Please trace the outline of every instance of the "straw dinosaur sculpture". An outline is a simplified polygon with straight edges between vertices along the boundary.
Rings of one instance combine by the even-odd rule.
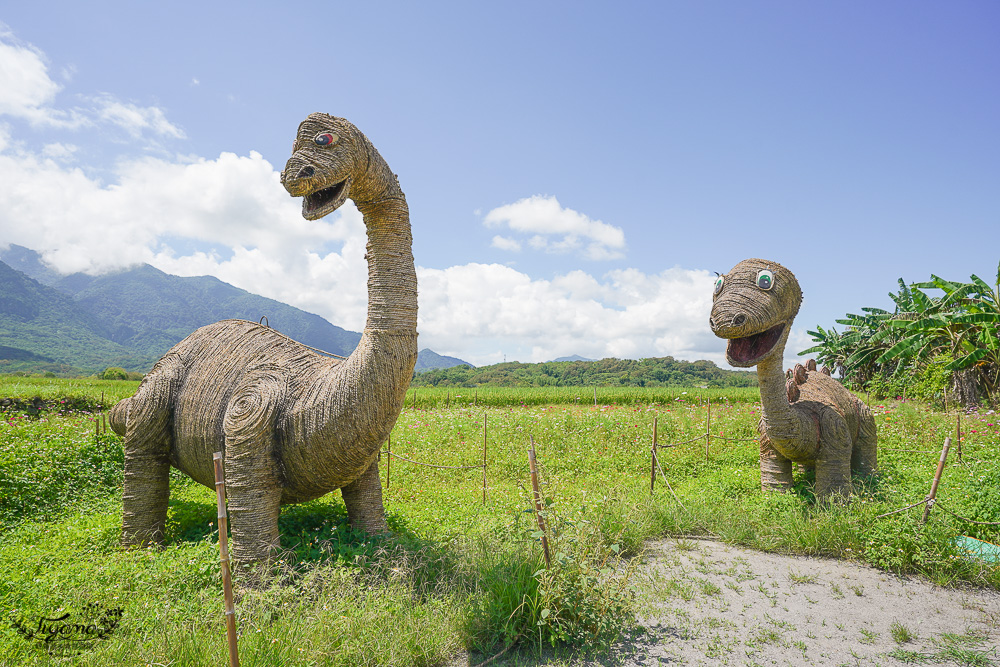
[[[710,324],[715,335],[728,340],[726,356],[730,364],[740,367],[756,366],[764,414],[759,421],[761,481],[764,489],[788,490],[792,483],[792,462],[815,468],[817,498],[828,499],[848,496],[852,490],[851,472],[868,475],[875,473],[877,461],[877,432],[873,417],[867,406],[825,372],[815,372],[815,362],[809,359],[807,366],[797,365],[788,378],[782,370],[783,353],[792,322],[799,309],[802,297],[801,289],[793,274],[780,264],[760,259],[746,259],[716,280]]]
[[[241,562],[265,562],[279,543],[277,518],[281,504],[304,502],[340,488],[352,527],[375,533],[386,531],[377,460],[379,450],[399,415],[417,358],[417,284],[411,249],[412,241],[407,204],[395,176],[364,134],[345,119],[313,113],[299,126],[292,153],[280,178],[290,195],[303,198],[302,215],[312,221],[333,212],[350,197],[363,215],[367,230],[368,310],[366,325],[358,346],[346,360],[326,357],[264,326],[241,320],[225,320],[199,329],[170,349],[143,381],[134,396],[118,403],[111,412],[111,427],[124,438],[123,546],[162,541],[168,502],[168,472],[171,465],[214,490],[213,451],[223,451],[234,559]]]

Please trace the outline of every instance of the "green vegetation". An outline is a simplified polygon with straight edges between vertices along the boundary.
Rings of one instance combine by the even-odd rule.
[[[900,278],[898,293],[889,295],[896,305],[893,312],[871,307],[862,308],[863,315],[850,314],[836,322],[847,326],[843,333],[821,327],[809,332],[817,344],[799,354],[816,354],[819,362],[842,370],[845,378],[856,388],[868,390],[876,398],[904,395],[944,404],[946,392],[952,393],[952,401],[968,406],[998,402],[1000,386],[1000,270],[999,266],[993,287],[974,274],[966,283],[949,281],[933,275],[929,281],[907,285]]]
[[[756,373],[721,370],[713,363],[705,360],[690,362],[676,360],[670,357],[635,360],[607,358],[599,361],[575,361],[532,363],[510,362],[476,368],[463,365],[423,372],[416,375],[411,386],[466,387],[490,386],[497,387],[692,387],[756,387]]]
[[[918,501],[926,496],[944,436],[954,434],[955,417],[911,402],[873,405],[880,431],[880,476],[859,486],[849,506],[817,506],[805,475],[790,494],[761,494],[755,437],[760,406],[740,390],[713,390],[710,444],[706,453],[707,390],[607,388],[595,408],[591,389],[582,391],[578,402],[558,389],[471,389],[478,403],[452,389],[416,388],[392,433],[392,454],[449,467],[481,464],[485,427],[487,498],[483,504],[483,469],[434,469],[383,456],[381,470],[392,539],[373,540],[351,532],[339,494],[283,509],[280,522],[284,555],[274,587],[242,593],[237,605],[242,665],[439,665],[465,647],[487,658],[515,641],[530,649],[552,646],[567,655],[583,646],[604,647],[632,620],[635,608],[630,572],[647,539],[658,536],[714,535],[730,543],[776,552],[856,559],[896,573],[921,573],[942,584],[965,582],[1000,589],[1000,568],[964,556],[952,542],[957,534],[998,543],[1000,527],[968,523],[947,512],[983,522],[1000,522],[1000,426],[993,415],[963,416],[963,463],[950,458],[929,523],[920,525],[921,507],[877,519],[879,515]],[[95,414],[48,412],[35,419],[8,409],[0,423],[0,587],[0,664],[49,664],[44,652],[11,629],[15,620],[76,611],[86,602],[124,609],[119,629],[77,658],[75,664],[220,664],[226,654],[213,492],[173,471],[166,548],[122,552],[116,546],[121,524],[121,442],[114,434],[95,435]],[[51,379],[49,391],[18,377],[1,385],[9,396],[63,395],[71,391],[91,400],[117,398],[136,382],[95,380],[73,385]],[[529,435],[536,443],[554,566],[545,570],[528,490],[527,450]],[[660,445],[659,461],[665,475],[650,494],[650,445],[655,417]]]
[[[0,372],[28,371],[61,375],[80,375],[83,368],[92,371],[112,365],[133,369],[148,368],[156,359],[135,350],[131,350],[109,339],[107,328],[99,319],[75,303],[71,297],[33,280],[0,262],[0,367]]]

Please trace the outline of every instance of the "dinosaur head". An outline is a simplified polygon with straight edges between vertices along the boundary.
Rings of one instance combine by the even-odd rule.
[[[344,119],[321,113],[312,113],[299,126],[292,153],[281,175],[281,183],[293,197],[303,197],[302,216],[310,220],[316,220],[338,209],[351,195],[351,190],[356,178],[367,166],[366,140],[359,130],[352,124]]]
[[[731,365],[739,367],[752,367],[778,350],[783,350],[791,323],[798,311],[802,297],[800,288],[793,274],[780,264],[762,259],[748,259],[739,263],[729,272],[718,277],[715,285],[710,325],[714,334],[728,340],[726,356]]]

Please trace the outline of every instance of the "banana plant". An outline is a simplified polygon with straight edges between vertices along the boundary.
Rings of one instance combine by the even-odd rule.
[[[943,279],[932,274],[930,281],[912,284],[908,290],[913,310],[905,312],[897,312],[887,327],[901,332],[901,337],[878,357],[878,362],[887,363],[894,360],[918,366],[939,354],[945,353],[953,359],[945,368],[951,371],[974,370],[979,383],[989,397],[995,395],[1000,377],[1000,267],[998,265],[996,281],[992,287],[976,275],[971,275],[969,283],[959,283]],[[924,290],[940,290],[941,295],[929,296]]]

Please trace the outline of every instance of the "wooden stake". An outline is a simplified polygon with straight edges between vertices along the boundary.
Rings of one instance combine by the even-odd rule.
[[[223,453],[215,452],[213,456],[215,473],[215,483],[217,494],[220,557],[223,580],[227,634],[229,650],[229,661],[230,667],[239,667],[239,662],[235,614],[228,547],[227,520],[223,463]]]
[[[710,445],[711,429],[711,401],[712,400],[708,399],[706,436],[706,462],[710,461],[709,460]]]
[[[957,449],[957,453],[958,461],[961,462],[962,458],[962,443],[961,420],[961,414],[957,415],[956,435]]]
[[[483,430],[483,503],[485,507],[486,501],[486,490],[487,480],[486,475],[487,453],[487,416],[484,411]]]
[[[922,523],[926,523],[930,514],[931,508],[935,501],[937,490],[943,471],[948,452],[951,444],[951,437],[946,437],[930,492],[926,499],[925,509],[922,519]]]
[[[386,488],[388,491],[390,484],[391,457],[391,433],[387,438],[387,446],[386,469]]]
[[[536,461],[533,437],[529,436],[531,444],[529,451],[529,464],[531,481],[532,485],[536,516],[538,527],[542,534],[541,539],[546,568],[549,568],[551,564],[544,521],[542,515],[542,504],[537,475]]]
[[[450,406],[450,389],[447,393],[446,398],[446,408],[449,408]]]
[[[653,494],[656,480],[657,434],[657,418],[654,416],[653,429],[653,438],[651,454],[651,480],[650,493]]]
[[[597,394],[596,387],[595,385],[593,392],[594,390],[594,406],[597,407],[598,405],[597,398]]]

